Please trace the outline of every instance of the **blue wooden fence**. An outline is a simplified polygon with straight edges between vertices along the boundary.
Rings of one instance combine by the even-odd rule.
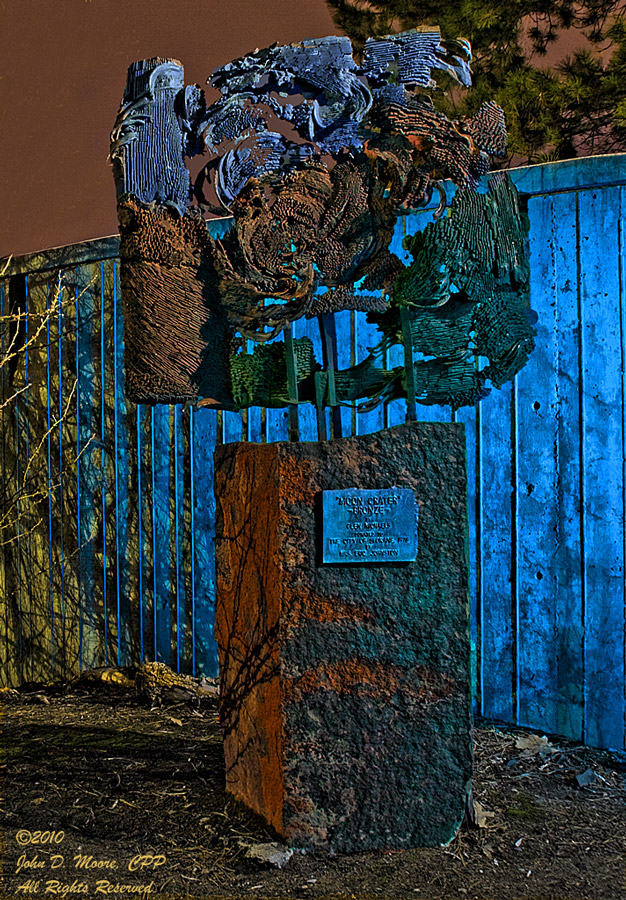
[[[137,406],[125,403],[116,237],[12,260],[1,279],[2,353],[6,358],[16,323],[22,329],[12,346],[26,349],[0,368],[3,403],[0,453],[7,515],[0,523],[1,581],[0,651],[2,684],[66,677],[88,666],[156,659],[193,674],[216,674],[217,656],[212,634],[214,598],[212,452],[219,441],[287,439],[287,411],[254,409],[242,415],[205,409]],[[626,155],[584,159],[514,170],[511,174],[529,207],[532,305],[539,316],[537,350],[517,378],[474,409],[418,407],[420,419],[466,423],[469,477],[472,634],[476,649],[476,708],[485,716],[561,734],[599,747],[626,747],[624,576],[626,479],[624,423],[626,315],[623,249],[626,223]],[[362,313],[338,315],[339,368],[358,362],[378,337]],[[365,433],[404,421],[405,403],[399,400],[365,415],[342,409],[344,433]],[[433,214],[427,210],[400,220],[395,240],[424,226]],[[300,409],[301,439],[317,439],[314,408]],[[294,336],[309,335],[322,358],[317,323],[299,321]]]

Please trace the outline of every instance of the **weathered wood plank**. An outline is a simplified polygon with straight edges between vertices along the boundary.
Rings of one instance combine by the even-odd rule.
[[[141,495],[141,530],[143,545],[142,558],[143,562],[141,579],[143,595],[142,607],[144,654],[146,659],[158,660],[157,633],[158,599],[157,582],[158,578],[157,557],[157,532],[155,507],[157,503],[157,492],[155,486],[155,469],[154,430],[153,424],[154,406],[138,405],[139,424],[138,447],[141,460],[141,480],[143,491]]]
[[[626,562],[626,187],[621,187],[619,191],[619,218],[618,245],[619,249],[618,262],[619,268],[621,353],[622,359],[621,371],[622,429],[622,466],[623,504],[622,509],[623,539],[623,553]],[[624,705],[623,724],[623,742],[619,745],[619,722],[617,726],[617,748],[626,750],[626,597],[625,595],[621,620],[619,608],[617,612],[617,620],[616,631],[618,635],[622,629],[624,634],[622,663],[623,667],[623,701]]]
[[[289,441],[289,410],[280,408],[276,409],[268,408],[266,414],[267,442],[282,441]],[[229,442],[225,437],[225,443]],[[234,441],[240,438],[233,438]]]
[[[0,589],[3,600],[0,615],[0,637],[4,662],[0,669],[0,687],[17,687],[22,680],[25,657],[23,639],[24,620],[20,613],[21,589],[17,571],[16,524],[15,501],[17,486],[17,476],[16,472],[17,420],[16,404],[9,399],[13,396],[15,380],[10,359],[12,340],[11,296],[8,279],[0,283],[0,402],[0,442],[2,483],[4,492],[0,515]]]
[[[577,191],[626,183],[626,154],[614,154],[612,155],[586,157],[552,163],[538,164],[509,170],[510,176],[521,195],[545,195],[567,191]]]
[[[406,265],[410,264],[411,257],[409,252],[403,248],[402,243],[407,234],[423,230],[431,218],[431,214],[425,210],[408,216],[403,216],[398,219],[390,246],[390,250]],[[383,413],[383,420],[386,427],[392,427],[405,422],[407,417],[407,403],[405,399],[400,399],[385,403]],[[387,351],[385,358],[386,367],[393,368],[399,366],[404,366],[405,362],[403,346],[395,345]]]
[[[15,346],[23,346],[24,350],[17,359],[14,381],[16,397],[14,406],[15,422],[14,462],[12,468],[15,478],[13,496],[16,500],[10,514],[15,515],[16,524],[13,547],[15,559],[14,569],[16,578],[14,592],[17,601],[16,606],[21,625],[22,650],[24,663],[24,677],[32,681],[35,676],[33,661],[35,642],[32,590],[30,575],[30,548],[29,531],[33,524],[31,509],[32,505],[28,484],[29,431],[28,405],[30,376],[29,363],[31,354],[28,348],[28,277],[20,278],[25,303],[15,308],[15,312],[25,314]]]
[[[241,412],[237,412],[223,411],[223,443],[238,442],[245,438],[244,433],[244,425]]]
[[[152,496],[153,560],[153,577],[156,660],[163,662],[170,666],[175,665],[172,636],[172,615],[176,613],[173,604],[172,578],[173,562],[171,554],[170,477],[170,458],[171,448],[170,425],[170,410],[168,406],[158,405],[151,408],[152,444],[152,480],[153,492]]]
[[[9,604],[7,600],[8,593],[7,568],[7,551],[4,541],[5,529],[0,527],[0,596],[4,601],[0,606],[0,652],[5,663],[0,666],[0,687],[12,686],[16,681],[14,672],[9,672],[9,661],[15,660],[15,634]],[[6,383],[8,376],[5,347],[9,340],[6,331],[6,309],[8,297],[8,281],[0,281],[0,471],[4,492],[0,514],[3,514],[7,498],[6,447],[7,435],[5,430],[7,426],[4,402],[6,398]]]
[[[356,356],[356,351],[354,339],[352,332],[352,321],[354,317],[349,310],[343,310],[334,315],[335,323],[337,352],[336,365],[337,370],[346,369],[355,364]],[[353,417],[351,407],[339,407],[339,413],[341,424],[341,432],[343,436],[351,436],[353,429]]]
[[[100,317],[100,336],[101,358],[100,366],[101,416],[100,425],[102,448],[102,562],[103,600],[106,612],[105,661],[113,663],[118,663],[121,648],[119,579],[118,564],[119,559],[117,526],[119,518],[117,489],[120,481],[117,476],[118,454],[118,435],[116,431],[117,412],[115,392],[116,387],[115,356],[115,277],[114,263],[102,261],[101,266]]]
[[[266,441],[266,418],[265,411],[258,407],[252,407],[247,410],[247,432],[246,439],[254,443],[261,443]],[[254,348],[254,342],[248,340],[246,343],[246,352],[252,355]]]
[[[33,680],[33,634],[31,585],[26,573],[28,569],[28,533],[31,523],[30,509],[31,505],[24,483],[26,477],[28,438],[28,404],[29,352],[26,346],[28,338],[28,326],[27,317],[28,297],[27,278],[21,275],[11,279],[9,294],[9,306],[11,317],[8,345],[10,354],[8,388],[12,400],[7,407],[9,426],[7,446],[7,494],[9,498],[4,520],[6,527],[6,548],[9,564],[7,571],[9,586],[7,601],[19,640],[18,676],[20,680]]]
[[[78,283],[79,299],[77,321],[78,437],[77,453],[80,457],[77,468],[78,493],[80,610],[80,654],[81,670],[104,664],[104,651],[105,619],[103,602],[102,573],[102,526],[101,509],[102,487],[102,449],[100,439],[100,350],[99,295],[101,288],[100,264],[81,266]]]
[[[49,423],[50,417],[50,391],[48,357],[48,343],[50,335],[49,306],[49,286],[46,276],[38,273],[28,277],[28,309],[27,330],[28,380],[25,441],[20,447],[22,468],[24,475],[30,516],[28,537],[22,545],[27,553],[24,562],[29,582],[33,675],[34,680],[44,681],[48,672],[55,670],[53,631],[55,624],[52,583],[51,529],[52,525]]]
[[[80,632],[81,626],[79,548],[79,500],[77,471],[78,459],[78,417],[79,403],[77,373],[77,329],[76,322],[79,287],[77,269],[62,271],[64,290],[60,314],[59,331],[61,338],[59,343],[58,404],[57,413],[62,422],[59,432],[58,458],[54,462],[59,484],[59,508],[57,524],[60,542],[60,587],[63,606],[65,677],[72,677],[80,673]]]
[[[180,418],[179,470],[181,479],[179,500],[181,517],[179,578],[182,601],[180,608],[180,625],[181,629],[180,652],[181,671],[192,673],[194,660],[194,585],[195,573],[194,546],[194,525],[192,509],[193,491],[191,476],[193,465],[192,453],[193,447],[192,431],[193,409],[190,405],[181,409]]]
[[[581,322],[579,301],[577,235],[577,201],[575,193],[554,198],[554,212],[552,222],[557,303],[556,337],[558,346],[556,377],[558,400],[557,421],[558,477],[554,499],[557,518],[557,544],[554,560],[555,581],[552,602],[555,607],[557,634],[553,652],[556,658],[557,674],[556,698],[557,710],[556,731],[577,740],[583,741],[583,696],[584,674],[583,641],[584,608],[583,604],[581,531],[582,517],[580,418],[581,400],[580,359]],[[537,305],[541,318],[545,314],[543,308]]]
[[[357,357],[356,337],[357,327],[358,311],[352,309],[349,313],[349,336],[350,356],[351,364],[355,364]],[[355,405],[349,409],[349,425],[346,433],[352,436],[357,435],[357,418],[358,416]]]
[[[382,335],[378,328],[373,324],[366,321],[366,313],[357,313],[355,321],[355,360],[357,364],[363,361],[369,355],[369,350],[380,342]],[[384,427],[384,404],[380,404],[368,412],[358,412],[356,418],[356,434],[363,434],[372,433]]]
[[[465,425],[466,456],[468,487],[468,542],[471,640],[472,654],[472,681],[475,713],[479,711],[480,705],[482,670],[481,666],[482,662],[478,654],[479,637],[477,628],[478,614],[477,608],[478,586],[477,549],[477,506],[478,500],[477,491],[479,464],[477,450],[476,430],[477,412],[476,407],[463,407],[457,411],[455,420]]]
[[[622,375],[623,357],[620,314],[620,193],[618,187],[582,192],[579,199],[580,286],[583,329],[582,365],[583,381],[582,428],[585,517],[584,521],[585,591],[585,741],[594,745],[618,747],[624,742],[624,543],[623,416]]]
[[[75,307],[73,294],[65,273],[60,273],[60,280],[55,287],[57,303],[53,314],[55,319],[57,364],[53,376],[55,392],[55,401],[52,405],[53,413],[59,424],[56,428],[51,460],[56,485],[53,518],[54,545],[56,556],[56,565],[52,570],[52,578],[56,585],[57,599],[60,605],[61,621],[60,637],[57,646],[57,656],[60,661],[61,677],[68,678],[76,673],[78,644],[72,641],[71,629],[77,635],[75,612],[67,590],[72,565],[66,561],[71,539],[67,532],[66,511],[66,494],[68,482],[75,483],[75,472],[72,452],[75,441],[75,405],[72,390],[75,380],[72,373],[69,378],[67,362],[68,348],[68,325],[74,319]],[[59,635],[59,629],[53,636],[56,640]],[[72,354],[69,361],[74,362]]]
[[[63,470],[63,392],[62,359],[63,351],[61,337],[65,293],[59,272],[57,277],[49,278],[47,284],[47,306],[46,313],[48,318],[46,339],[47,355],[47,423],[47,437],[46,441],[48,486],[48,550],[49,556],[48,575],[52,649],[52,669],[54,678],[66,678],[68,673],[65,601],[65,576],[63,518],[63,489],[65,477]]]
[[[254,443],[260,443],[265,442],[266,438],[265,427],[265,417],[262,413],[261,407],[252,407],[247,410],[247,440]]]
[[[322,359],[322,345],[317,318],[307,319],[303,318],[294,322],[294,338],[307,337],[312,341],[314,359],[321,364]],[[318,441],[317,413],[313,403],[305,403],[300,406],[299,413],[300,441]]]
[[[434,220],[435,204],[431,202],[428,206],[398,220],[398,226],[395,231],[391,246],[392,251],[404,262],[409,263],[412,257],[402,246],[403,239],[425,229],[428,224]],[[445,422],[451,420],[450,408],[446,406],[421,404],[417,402],[415,414],[417,421],[438,421]],[[406,410],[406,401],[395,401],[389,405],[389,415],[394,425],[402,410]],[[401,348],[393,348],[392,355],[390,361],[393,365],[404,365],[404,356],[401,352]],[[453,190],[448,190],[448,201],[453,195]]]
[[[107,497],[108,481],[108,462],[110,455],[110,449],[108,445],[106,381],[106,357],[107,351],[105,318],[106,314],[106,275],[103,261],[98,267],[98,277],[93,324],[92,343],[94,366],[94,388],[93,401],[95,410],[94,433],[97,452],[94,458],[96,462],[95,478],[97,485],[94,504],[97,527],[97,539],[95,545],[95,568],[97,616],[99,621],[97,632],[99,645],[98,650],[100,665],[110,663],[110,629],[115,616],[115,603],[110,594],[108,578],[110,540],[107,531],[108,507]]]
[[[171,442],[170,461],[170,548],[172,563],[172,604],[176,604],[172,611],[173,647],[176,671],[180,672],[185,660],[186,639],[185,628],[185,610],[186,602],[184,573],[182,568],[185,527],[184,510],[184,484],[185,452],[183,430],[183,409],[181,404],[170,407],[170,438]]]
[[[517,598],[517,711],[520,722],[554,732],[557,724],[557,663],[555,651],[557,632],[555,597],[558,574],[554,564],[558,545],[557,526],[558,438],[557,346],[558,306],[553,235],[555,212],[553,198],[531,199],[533,227],[529,238],[534,265],[531,274],[531,306],[543,310],[537,325],[536,347],[529,362],[516,377],[517,393],[515,432],[517,470],[514,474],[512,568]]]
[[[118,623],[117,659],[120,665],[128,665],[141,658],[140,641],[140,613],[139,568],[140,564],[138,506],[134,499],[139,495],[137,444],[137,405],[126,402],[124,390],[123,339],[123,321],[119,277],[119,266],[115,261],[112,272],[112,283],[113,295],[109,298],[113,309],[112,335],[113,345],[111,352],[112,360],[111,373],[113,402],[114,486],[116,500],[114,514],[115,564]]]
[[[127,593],[131,605],[130,618],[129,650],[132,660],[144,661],[145,624],[144,577],[144,557],[145,539],[143,523],[144,467],[141,453],[142,417],[140,405],[128,404],[123,421],[123,426],[127,436],[128,446],[126,482],[127,500],[126,509],[127,545],[127,559],[122,570],[128,577]]]
[[[480,403],[479,428],[480,452],[482,459],[480,478],[477,488],[480,498],[479,516],[480,524],[479,552],[480,586],[479,606],[480,612],[480,647],[483,678],[482,697],[482,715],[515,722],[514,686],[516,641],[513,612],[515,606],[514,587],[511,581],[512,512],[511,504],[513,463],[511,441],[513,390],[509,384],[501,390],[494,390],[484,403]]]
[[[191,432],[193,444],[191,450],[191,480],[192,490],[191,503],[193,546],[193,581],[194,589],[192,600],[194,627],[193,644],[194,649],[193,670],[194,675],[213,675],[217,673],[217,646],[213,637],[213,626],[215,614],[215,566],[214,559],[215,513],[213,452],[217,441],[217,414],[214,410],[201,409],[193,412]]]

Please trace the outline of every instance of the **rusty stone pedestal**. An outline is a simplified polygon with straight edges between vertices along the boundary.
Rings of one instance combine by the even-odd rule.
[[[470,662],[465,442],[462,424],[412,423],[369,435],[319,443],[229,444],[215,449],[217,516],[217,604],[215,629],[220,661],[220,718],[223,729],[228,791],[260,815],[292,846],[343,852],[446,844],[461,824],[471,780]],[[408,488],[415,492],[419,508],[417,557],[414,562],[322,563],[322,490]]]

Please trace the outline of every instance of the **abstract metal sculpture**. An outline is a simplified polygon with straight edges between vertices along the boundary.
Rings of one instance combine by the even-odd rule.
[[[318,404],[370,404],[402,396],[414,403],[472,404],[487,394],[486,380],[498,387],[523,366],[534,343],[528,308],[528,267],[524,252],[526,235],[514,188],[505,176],[496,175],[487,194],[476,191],[493,158],[506,154],[506,135],[502,110],[489,101],[472,118],[453,122],[434,108],[432,96],[439,73],[469,85],[471,51],[467,41],[442,42],[438,30],[431,28],[367,41],[361,65],[355,63],[348,38],[332,37],[260,50],[214,70],[209,81],[223,96],[209,107],[199,86],[185,86],[180,62],[157,58],[133,63],[111,139],[111,157],[117,189],[120,228],[128,397],[139,402],[173,402],[203,398],[219,407],[280,406],[306,401]],[[381,329],[380,345],[360,365],[334,374],[332,398],[328,396],[327,360],[316,361],[308,338],[270,343],[297,318],[320,316],[330,340],[330,315],[344,309],[363,310]],[[434,191],[442,197],[433,224],[404,243],[412,259],[408,267],[389,249],[399,215],[430,203]],[[405,346],[406,366],[387,371],[382,365],[383,352],[395,343]],[[200,153],[210,157],[192,186],[184,159]],[[211,236],[204,215],[228,216],[221,237]],[[453,182],[459,190],[447,209],[443,181]],[[245,340],[257,342],[254,353],[245,353]]]

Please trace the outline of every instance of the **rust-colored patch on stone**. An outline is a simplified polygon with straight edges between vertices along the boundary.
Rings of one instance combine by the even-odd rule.
[[[419,666],[409,671],[387,664],[357,658],[353,658],[334,665],[324,663],[308,671],[301,677],[283,682],[283,696],[285,702],[298,702],[307,695],[329,690],[338,694],[355,693],[383,696],[388,700],[397,692],[405,693],[420,701],[434,701],[449,696],[454,687],[453,681],[448,677]]]
[[[313,461],[304,457],[295,457],[287,453],[280,453],[280,469],[281,483],[280,496],[285,502],[296,501],[300,504],[307,504],[312,507],[316,494],[319,490],[316,468]],[[285,524],[293,524],[291,520]]]
[[[285,586],[285,607],[284,611],[285,623],[288,628],[296,628],[311,622],[326,624],[331,623],[338,623],[347,621],[373,623],[375,619],[371,611],[356,605],[349,605],[336,596],[329,597],[302,590],[293,590]]]
[[[267,819],[274,828],[281,831],[283,798],[282,735],[279,666],[280,648],[279,637],[281,608],[277,516],[277,506],[273,500],[277,478],[277,467],[271,464],[269,453],[236,452],[233,444],[216,449],[216,526],[221,537],[216,548],[217,597],[215,631],[220,661],[220,721],[224,734],[224,747],[228,787],[235,796]],[[253,505],[245,503],[245,496],[254,486],[259,495]]]

